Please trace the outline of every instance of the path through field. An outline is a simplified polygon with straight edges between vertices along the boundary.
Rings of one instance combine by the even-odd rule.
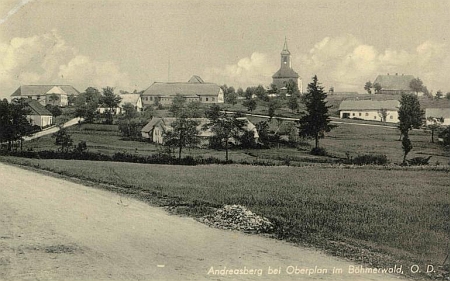
[[[398,280],[399,277],[386,274],[350,274],[346,272],[352,263],[328,256],[317,251],[294,246],[288,243],[253,235],[210,228],[190,218],[169,215],[161,208],[153,207],[139,201],[101,190],[0,163],[0,280],[320,280]],[[242,269],[242,275],[215,275],[213,271],[225,269]],[[342,274],[332,274],[333,267],[344,269]],[[281,269],[280,274],[269,275],[269,269]],[[328,269],[326,274],[317,271]],[[288,274],[286,270],[292,270],[294,274]],[[307,268],[306,274],[299,269]],[[294,273],[297,266],[299,275]]]
[[[36,133],[31,136],[25,137],[24,138],[25,141],[31,140],[37,138],[50,134],[52,134],[58,131],[59,129],[60,128],[55,126],[53,127],[52,127]],[[64,123],[63,127],[66,128],[75,125],[84,120],[84,118],[74,118]]]

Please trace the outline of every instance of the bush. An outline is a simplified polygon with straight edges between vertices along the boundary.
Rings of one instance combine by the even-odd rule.
[[[310,153],[311,155],[322,156],[326,156],[327,154],[326,150],[324,148],[318,147],[313,147],[315,148],[311,149]]]
[[[416,157],[409,160],[407,160],[408,164],[413,166],[417,166],[428,165],[430,160],[431,156],[427,157]]]
[[[388,162],[387,156],[386,155],[376,154],[378,155],[366,154],[364,155],[360,155],[351,160],[352,164],[359,165],[386,165]]]

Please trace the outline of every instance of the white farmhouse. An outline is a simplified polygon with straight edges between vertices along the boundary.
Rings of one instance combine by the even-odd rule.
[[[435,118],[441,118],[443,119],[443,123],[441,123],[441,125],[448,126],[450,125],[450,108],[426,108],[425,113],[426,121],[427,125],[429,125],[433,122],[427,119],[430,117]]]
[[[395,123],[399,123],[398,114],[398,110],[400,106],[400,102],[397,100],[387,100],[383,101],[367,100],[345,100],[341,102],[339,107],[340,117],[342,119],[346,118],[353,119],[358,119],[384,122]]]

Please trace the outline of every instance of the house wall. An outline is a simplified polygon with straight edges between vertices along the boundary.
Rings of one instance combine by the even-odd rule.
[[[53,116],[46,116],[34,115],[30,115],[26,117],[29,121],[31,125],[36,125],[42,128],[43,127],[49,126],[52,125],[53,121]]]
[[[153,142],[160,144],[163,144],[164,142],[163,133],[164,133],[162,129],[160,127],[156,126],[157,127],[154,127],[152,135]]]
[[[378,121],[382,121],[379,111],[375,110],[341,110],[340,113],[340,118],[342,119],[347,118],[351,119],[356,118],[364,120]],[[399,122],[398,115],[398,111],[392,110],[388,110],[387,113],[386,122],[391,123],[397,123]]]
[[[444,118],[444,122],[442,123],[441,124],[441,125],[446,126],[450,126],[450,117],[446,118]],[[426,125],[430,125],[434,123],[433,122],[426,120]]]

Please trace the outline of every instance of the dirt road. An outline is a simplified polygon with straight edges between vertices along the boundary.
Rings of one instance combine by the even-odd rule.
[[[210,228],[189,218],[168,215],[163,209],[149,206],[144,203],[109,192],[51,177],[0,163],[0,280],[319,280],[398,280],[398,277],[386,274],[349,274],[348,270],[352,263],[325,255],[317,251],[294,246],[288,243],[257,236]],[[333,267],[343,269],[343,274],[332,274]],[[276,269],[281,269],[280,274],[269,274],[269,269]]]

